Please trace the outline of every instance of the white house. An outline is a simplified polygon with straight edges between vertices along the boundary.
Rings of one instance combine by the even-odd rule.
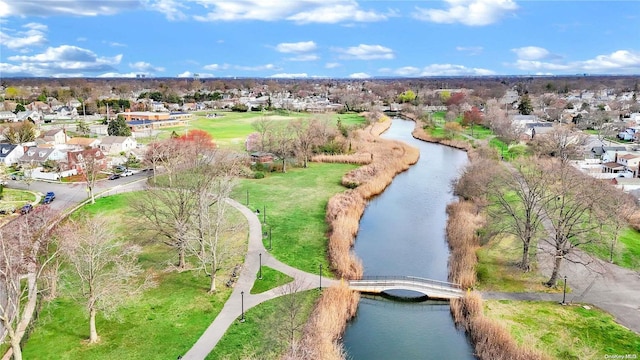
[[[19,161],[20,157],[22,157],[24,153],[23,147],[15,144],[0,144],[0,162],[3,162],[5,165],[9,166]]]
[[[9,111],[0,111],[0,121],[7,122],[16,122],[17,116],[13,112]]]
[[[137,141],[133,137],[115,136],[108,136],[101,139],[100,148],[104,152],[110,154],[118,154],[122,152],[126,152],[136,148],[137,146]]]
[[[43,133],[42,139],[47,143],[54,145],[59,145],[66,144],[70,137],[68,137],[64,129],[50,129]]]

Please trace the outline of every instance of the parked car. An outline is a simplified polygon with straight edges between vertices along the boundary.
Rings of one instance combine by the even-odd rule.
[[[114,174],[116,173],[112,174],[108,177],[108,180],[115,180],[120,178],[121,176],[118,174]]]
[[[33,209],[33,205],[31,204],[26,204],[21,208],[20,213],[24,215],[32,211]]]
[[[126,176],[124,177],[129,176],[134,175],[134,174],[131,170],[127,170],[125,171],[120,175],[122,176]]]
[[[55,196],[54,192],[47,192],[42,201],[43,204],[48,204],[52,202],[55,198]]]

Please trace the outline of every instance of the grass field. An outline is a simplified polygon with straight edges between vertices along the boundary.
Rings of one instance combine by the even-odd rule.
[[[73,216],[107,214],[112,220],[116,233],[125,241],[138,243],[144,247],[139,261],[148,273],[153,275],[159,286],[146,291],[141,297],[129,301],[112,317],[106,318],[99,314],[97,318],[97,327],[101,342],[90,346],[86,342],[89,331],[88,318],[81,304],[64,295],[52,302],[44,304],[35,328],[24,349],[24,358],[29,359],[149,359],[151,354],[162,354],[162,358],[175,358],[188,350],[220,311],[231,293],[231,289],[219,284],[217,293],[211,295],[207,294],[209,279],[198,271],[166,271],[168,263],[175,260],[175,254],[165,246],[151,241],[136,231],[126,219],[132,215],[128,208],[129,201],[140,194],[126,193],[119,195],[98,199],[96,204],[88,205]],[[63,268],[61,280],[62,294],[69,285],[69,271]],[[234,209],[234,216],[241,216]]]
[[[265,179],[250,180],[244,179],[234,192],[234,199],[246,205],[246,194],[249,190],[249,208],[260,210],[262,219],[266,210],[266,222],[272,227],[272,255],[284,263],[311,273],[316,273],[321,263],[324,269],[328,269],[325,211],[329,198],[335,194],[346,190],[340,183],[342,176],[350,170],[355,168],[355,165],[339,164],[311,163],[307,169],[295,168],[286,173],[272,172]],[[269,245],[266,238],[265,245]]]
[[[476,271],[478,280],[477,285],[478,289],[485,291],[526,292],[534,291],[555,292],[560,290],[549,289],[542,284],[546,280],[534,270],[526,273],[517,267],[522,255],[522,249],[521,242],[512,236],[496,237],[490,241],[477,251],[478,261]],[[531,245],[530,255],[535,258],[535,244]]]
[[[507,301],[485,301],[485,315],[498,320],[507,327],[518,343],[533,347],[547,354],[556,359],[570,359],[581,360],[614,358],[613,355],[631,355],[627,359],[640,358],[640,336],[617,324],[609,314],[594,308],[587,309],[579,305],[562,306],[556,303],[542,302]]]
[[[194,120],[190,121],[188,126],[164,128],[157,138],[162,139],[168,138],[173,131],[180,135],[184,134],[188,130],[198,129],[206,131],[213,136],[214,140],[220,147],[237,150],[244,150],[245,140],[250,133],[255,132],[251,124],[258,119],[262,117],[278,122],[286,122],[301,118],[310,118],[314,116],[322,117],[328,117],[335,124],[339,117],[343,125],[348,126],[358,125],[364,123],[365,119],[361,116],[357,114],[320,114],[316,115],[307,113],[290,112],[288,116],[286,112],[278,112],[277,114],[272,112],[218,112],[218,117],[207,118],[204,114],[198,115]],[[153,139],[146,139],[150,141]]]
[[[266,266],[262,266],[261,271],[262,279],[259,278],[260,270],[256,276],[256,280],[250,292],[252,294],[258,294],[288,283],[294,280],[293,278],[272,268]]]
[[[640,232],[632,228],[626,228],[621,232],[617,246],[615,247],[613,259],[614,264],[633,270],[640,270]],[[595,244],[587,244],[582,249],[606,261],[609,261],[610,257],[610,244]]]
[[[283,296],[261,304],[245,312],[245,323],[236,322],[231,326],[206,359],[210,360],[219,359],[279,359],[282,353],[286,348],[286,340],[282,333],[291,328],[286,323],[286,318],[291,315],[293,310],[287,306],[292,302],[286,297],[298,296],[301,304],[300,309],[301,311],[297,318],[299,322],[307,318],[320,294],[317,290],[310,290],[304,292]]]

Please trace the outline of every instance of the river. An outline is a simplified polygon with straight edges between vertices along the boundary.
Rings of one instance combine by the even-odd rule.
[[[451,190],[451,181],[457,177],[461,168],[467,164],[467,157],[465,152],[440,145],[428,143],[414,139],[411,135],[414,125],[412,121],[394,119],[391,128],[381,137],[402,141],[420,149],[420,160],[408,170],[398,175],[384,192],[369,203],[362,217],[354,248],[355,253],[363,260],[365,276],[383,275],[388,276],[408,275],[446,281],[449,252],[445,234],[446,220],[446,205],[454,200]],[[447,302],[416,298],[420,294],[405,292],[393,294],[415,298],[411,301],[385,298],[381,296],[363,296],[359,305],[357,315],[349,324],[343,338],[349,359],[452,359],[456,360],[475,359],[472,347],[463,331],[455,328]]]

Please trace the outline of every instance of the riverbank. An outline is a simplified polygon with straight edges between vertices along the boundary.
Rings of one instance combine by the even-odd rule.
[[[328,244],[330,263],[335,274],[342,279],[356,279],[361,277],[363,272],[362,263],[351,251],[359,227],[359,223],[368,201],[383,192],[396,175],[406,170],[419,160],[419,150],[401,142],[383,139],[378,136],[391,127],[391,119],[384,117],[377,122],[364,129],[356,130],[352,136],[351,143],[355,158],[361,158],[363,154],[369,154],[370,162],[365,165],[351,171],[342,178],[342,185],[352,188],[332,197],[327,204],[326,221],[329,227]],[[291,350],[285,358],[289,359],[302,358],[343,359],[347,357],[340,341],[348,321],[355,316],[360,296],[343,285],[325,289],[306,327],[300,346]],[[332,159],[322,159],[327,162]]]

